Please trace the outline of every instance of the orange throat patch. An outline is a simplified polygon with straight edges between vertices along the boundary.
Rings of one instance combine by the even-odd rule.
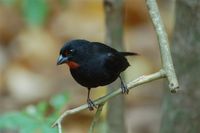
[[[67,62],[67,63],[70,69],[75,69],[79,67],[80,65],[77,63],[73,61],[71,61]]]

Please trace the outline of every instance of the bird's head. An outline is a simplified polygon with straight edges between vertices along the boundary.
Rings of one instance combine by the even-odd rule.
[[[57,65],[66,64],[71,68],[69,69],[74,69],[79,67],[83,59],[81,58],[83,58],[84,46],[88,44],[89,42],[85,40],[71,40],[73,41],[66,42],[62,48],[61,48],[59,56],[57,60]]]

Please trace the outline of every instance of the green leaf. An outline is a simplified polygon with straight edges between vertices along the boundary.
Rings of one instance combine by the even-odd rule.
[[[11,129],[20,131],[20,133],[37,133],[35,132],[42,133],[56,133],[57,130],[50,127],[52,123],[51,123],[47,121],[41,121],[39,120],[31,114],[27,114],[26,112],[10,112],[5,114],[1,116],[0,117],[0,132],[2,128],[3,129],[11,130]]]
[[[18,129],[24,127],[25,127],[31,124],[34,125],[37,123],[30,117],[26,115],[22,112],[10,112],[5,114],[1,116],[0,117],[0,128],[9,129]]]
[[[38,115],[42,117],[43,116],[44,117],[48,108],[48,103],[44,101],[39,102],[36,106]]]
[[[58,113],[61,108],[69,101],[69,98],[68,93],[64,93],[54,96],[50,101],[50,103],[52,106],[56,111],[50,115],[49,116],[45,116],[47,112],[48,107],[48,103],[44,101],[41,102],[36,105],[37,106],[31,105],[27,106],[24,111],[18,112],[9,112],[4,114],[0,116],[0,131],[11,131],[13,130],[20,131],[20,133],[56,133],[57,131],[57,129],[55,128],[51,128],[51,125],[55,120],[58,116]]]
[[[42,115],[41,112],[39,112],[36,106],[30,105],[28,106],[27,106],[24,112],[25,114],[39,122],[40,122],[44,121],[45,117],[44,119],[45,116]]]
[[[56,128],[52,128],[51,125],[45,124],[43,125],[41,131],[42,129],[41,133],[57,133],[57,129]]]
[[[48,14],[49,8],[47,1],[48,0],[22,0],[22,11],[24,15],[26,22],[30,25],[40,25],[44,24],[44,23],[46,19]]]
[[[20,133],[36,133],[40,128],[41,124],[39,123],[32,124],[30,123],[25,126],[20,128]]]
[[[63,106],[66,105],[69,100],[69,96],[68,93],[61,93],[63,94],[59,94],[53,97],[50,101],[50,103],[52,106],[56,111],[60,111]]]

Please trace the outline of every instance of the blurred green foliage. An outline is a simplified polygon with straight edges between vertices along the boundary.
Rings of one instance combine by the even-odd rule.
[[[46,21],[48,16],[51,9],[50,4],[48,0],[0,0],[0,5],[9,6],[15,6],[20,5],[20,9],[23,16],[26,24],[30,26],[44,26],[44,25]],[[66,7],[64,6],[67,5],[68,0],[58,0],[58,2],[62,7]]]
[[[24,110],[20,111],[12,112],[8,112],[0,116],[0,132],[7,131],[15,131],[21,133],[56,133],[57,131],[57,129],[55,128],[51,128],[51,124],[57,119],[63,106],[67,104],[69,100],[69,96],[68,93],[63,93],[61,94],[55,95],[55,96],[51,98],[49,102],[43,101],[42,101],[36,105],[31,105],[25,108]],[[50,107],[53,108],[53,113],[50,113],[49,115],[49,111]]]
[[[15,0],[0,0],[0,4],[6,6],[15,6],[19,3],[21,5],[20,8],[22,12],[24,19],[27,25],[34,26],[39,26],[44,24],[47,19],[49,12],[49,5],[48,0],[19,0],[21,1]]]
[[[22,11],[25,18],[27,24],[32,25],[40,25],[44,24],[45,21],[48,15],[49,7],[48,2],[47,4],[47,0],[22,0]]]

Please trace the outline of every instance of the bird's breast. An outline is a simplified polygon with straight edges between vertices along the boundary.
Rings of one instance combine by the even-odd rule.
[[[77,63],[73,61],[71,61],[67,62],[67,63],[70,69],[75,69],[80,67],[80,64]]]
[[[73,77],[77,82],[83,86],[92,88],[100,86],[103,86],[111,83],[116,80],[119,75],[119,73],[110,72],[100,66],[97,65],[99,64],[96,64],[93,66],[92,67],[91,64],[88,66],[81,66],[77,69],[70,69],[71,73]]]

